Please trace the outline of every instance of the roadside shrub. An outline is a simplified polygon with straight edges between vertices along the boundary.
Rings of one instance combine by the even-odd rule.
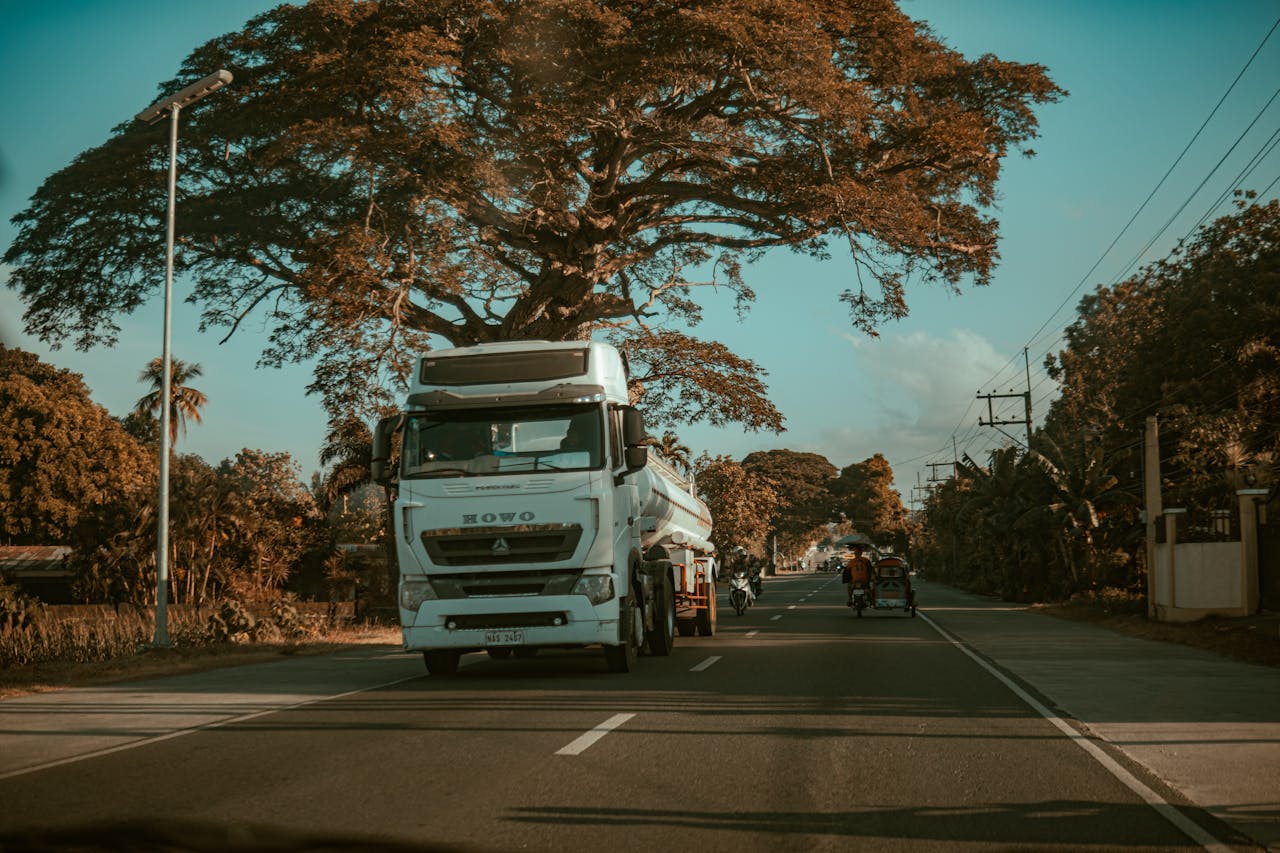
[[[209,618],[208,625],[210,636],[216,642],[226,642],[245,643],[255,640],[259,629],[259,621],[246,607],[243,602],[232,599],[223,602]]]
[[[43,612],[44,606],[39,600],[24,593],[18,587],[0,583],[0,633],[15,630],[28,630]]]
[[[307,626],[295,607],[288,601],[283,598],[272,602],[270,606],[270,611],[272,622],[285,640],[296,640],[305,636],[308,632]]]

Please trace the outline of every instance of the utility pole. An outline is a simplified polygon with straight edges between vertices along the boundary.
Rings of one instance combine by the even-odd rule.
[[[1025,392],[1013,392],[1011,388],[1008,394],[993,393],[984,395],[980,392],[976,395],[978,399],[986,399],[988,403],[988,416],[986,420],[979,416],[979,426],[992,426],[1012,440],[1021,444],[1029,451],[1031,442],[1033,421],[1032,414],[1031,391],[1028,348],[1024,346],[1024,361],[1026,372],[1027,388]],[[1024,402],[1024,417],[1020,419],[1012,419],[996,420],[992,400],[997,399],[1014,399],[1022,398]],[[1005,425],[1024,425],[1026,438],[1025,444],[1000,428]]]

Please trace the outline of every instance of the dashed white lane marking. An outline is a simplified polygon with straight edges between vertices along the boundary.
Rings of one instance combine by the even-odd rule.
[[[1092,757],[1117,779],[1162,816],[1205,850],[1217,853],[1228,853],[1233,848],[1221,842],[1207,831],[1192,821],[1113,759],[1090,739],[1076,730],[944,629],[922,612],[918,614],[945,639],[1001,682],[1017,696]]]
[[[797,605],[791,605],[787,607],[788,610],[792,610],[796,609]]]
[[[753,629],[744,635],[749,638],[754,636],[759,633],[759,629]]]
[[[557,755],[578,755],[598,741],[611,731],[617,728],[635,716],[635,713],[624,713],[615,715],[582,735],[555,753]]]
[[[700,672],[707,669],[721,659],[721,656],[711,656],[698,664],[690,668],[690,672]]]
[[[771,617],[771,621],[776,621],[781,619],[783,615],[779,614]]]

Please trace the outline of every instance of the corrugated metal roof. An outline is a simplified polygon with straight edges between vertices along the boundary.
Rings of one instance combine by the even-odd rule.
[[[71,554],[72,548],[65,546],[0,546],[0,570],[7,572],[60,571],[64,559]]]

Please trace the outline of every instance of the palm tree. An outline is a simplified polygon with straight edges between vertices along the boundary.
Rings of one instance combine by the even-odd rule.
[[[201,423],[200,409],[208,403],[204,393],[187,385],[189,381],[202,375],[202,367],[198,364],[190,364],[173,358],[171,366],[170,442],[176,444],[179,426],[185,438],[187,419]],[[150,383],[152,390],[137,401],[133,411],[140,416],[157,416],[160,412],[163,377],[163,359],[157,356],[139,375],[139,382]]]
[[[654,444],[664,458],[686,471],[690,468],[691,451],[689,447],[681,443],[678,436],[670,430],[664,432],[661,438],[656,440]]]
[[[1084,448],[1078,463],[1047,436],[1041,436],[1041,450],[1030,452],[1029,456],[1045,477],[1050,489],[1050,498],[1041,505],[1030,508],[1020,520],[1024,524],[1038,518],[1049,521],[1063,563],[1068,572],[1074,592],[1095,581],[1095,535],[1107,511],[1138,502],[1136,497],[1119,488],[1119,479],[1108,470],[1102,446]]]

